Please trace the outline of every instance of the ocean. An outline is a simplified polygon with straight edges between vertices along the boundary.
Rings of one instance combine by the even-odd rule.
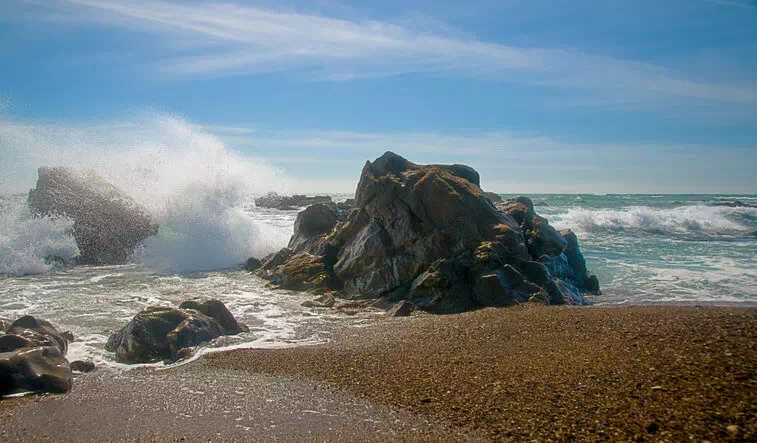
[[[377,314],[366,313],[355,316],[300,307],[305,295],[266,288],[265,282],[239,267],[247,256],[265,254],[285,245],[291,232],[297,212],[254,207],[252,194],[237,200],[208,201],[180,211],[164,211],[159,217],[162,231],[133,258],[133,263],[120,266],[58,268],[43,261],[46,256],[74,257],[78,248],[67,231],[73,222],[64,218],[31,218],[23,194],[0,196],[0,317],[13,318],[29,313],[49,320],[61,330],[71,330],[78,339],[71,345],[69,360],[90,359],[102,366],[121,367],[103,347],[110,331],[126,324],[140,310],[151,305],[177,306],[183,300],[199,296],[222,299],[236,317],[250,326],[250,333],[221,338],[204,347],[200,353],[239,347],[276,347],[318,343],[328,340],[328,332],[333,326],[374,321]],[[735,200],[757,205],[757,195],[601,195],[549,194],[531,196],[538,212],[558,228],[571,228],[576,232],[589,267],[601,281],[602,295],[589,298],[594,305],[663,304],[757,305],[757,208],[722,206]],[[351,196],[343,194],[331,196],[338,201]]]

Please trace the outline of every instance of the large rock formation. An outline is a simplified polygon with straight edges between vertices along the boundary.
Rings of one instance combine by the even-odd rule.
[[[271,192],[264,196],[255,199],[256,206],[281,210],[294,210],[318,203],[322,203],[331,202],[331,196],[315,196],[311,197],[303,195],[283,196],[279,195],[275,192]]]
[[[91,171],[80,171],[60,167],[52,168],[44,167],[39,169],[39,178],[35,189],[29,190],[28,203],[33,213],[39,215],[63,215],[74,219],[73,234],[80,250],[79,263],[99,265],[120,264],[126,262],[137,246],[150,236],[157,234],[158,228],[152,221],[147,212],[123,192]]]
[[[73,377],[71,367],[65,357],[68,345],[67,334],[58,332],[49,322],[30,316],[23,316],[4,328],[4,333],[0,333],[0,396],[21,392],[46,392],[63,393],[71,389]]]
[[[247,326],[238,322],[222,302],[214,299],[202,302],[195,300],[184,301],[177,309],[166,307],[149,307],[139,313],[120,331],[111,335],[106,344],[106,350],[114,352],[118,361],[126,363],[144,363],[164,360],[173,361],[182,349],[190,348],[224,335],[232,335],[248,331]]]
[[[287,248],[264,260],[259,274],[279,287],[297,290],[331,290],[352,298],[384,298],[392,302],[406,300],[424,310],[441,313],[459,312],[485,306],[505,306],[528,301],[556,304],[583,304],[583,292],[598,292],[597,278],[588,276],[575,236],[569,231],[559,233],[543,218],[536,215],[530,199],[522,198],[499,203],[497,208],[480,187],[478,172],[464,165],[416,165],[389,151],[375,161],[366,163],[357,188],[355,206],[342,221],[334,207],[311,208],[299,214],[293,236]]]

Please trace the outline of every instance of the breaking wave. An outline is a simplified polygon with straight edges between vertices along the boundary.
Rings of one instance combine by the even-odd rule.
[[[10,159],[0,169],[0,175],[6,178],[0,182],[0,195],[26,191],[34,186],[37,168],[41,166],[62,166],[91,169],[120,188],[145,207],[160,226],[159,235],[148,240],[134,258],[159,271],[184,272],[218,269],[237,265],[252,255],[259,256],[283,246],[287,240],[285,236],[251,216],[243,207],[248,196],[273,191],[286,192],[289,183],[280,171],[260,160],[242,155],[227,148],[221,139],[177,117],[147,112],[132,120],[90,127],[65,127],[53,125],[28,125],[0,119],[0,158]],[[33,218],[22,208],[15,212],[2,214],[1,273],[36,273],[49,271],[43,260],[48,255],[71,256],[72,238],[67,234],[72,222],[65,219]]]
[[[80,254],[75,240],[70,233],[74,221],[64,217],[50,217],[36,218],[32,217],[23,199],[20,197],[11,201],[3,200],[0,206],[0,275],[23,275],[44,273],[53,270],[58,263],[47,258],[55,257],[65,260],[71,260]]]
[[[644,233],[679,236],[684,235],[724,236],[743,235],[751,229],[746,220],[757,220],[757,210],[752,208],[737,208],[697,205],[663,209],[644,206],[636,206],[620,209],[596,209],[572,208],[564,213],[553,216],[555,225],[561,227],[570,227],[577,231],[586,233],[634,231]]]

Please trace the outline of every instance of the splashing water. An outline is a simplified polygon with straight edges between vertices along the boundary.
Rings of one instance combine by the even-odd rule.
[[[11,196],[9,197],[0,197],[0,274],[17,275],[39,274],[50,271],[55,267],[55,262],[46,259],[50,257],[56,257],[65,260],[71,260],[79,254],[79,250],[73,237],[69,232],[73,225],[73,220],[63,217],[52,217],[32,218],[23,196]]]
[[[0,154],[7,159],[0,171],[5,177],[0,193],[23,192],[34,186],[37,168],[41,166],[63,166],[92,169],[108,181],[116,185],[145,207],[160,225],[159,235],[148,240],[135,258],[159,271],[182,272],[218,269],[237,265],[250,256],[261,256],[285,245],[289,234],[278,231],[256,221],[243,208],[249,196],[272,191],[285,192],[290,184],[279,171],[262,161],[232,152],[217,138],[176,117],[149,113],[129,121],[85,128],[54,126],[35,126],[0,120]],[[70,227],[65,221],[5,215],[5,229],[16,232],[13,243],[1,252],[9,270],[22,260],[21,255],[33,254],[37,262],[45,259],[40,255],[51,252],[29,236],[35,233],[49,237],[40,224],[64,233]],[[49,268],[38,266],[11,272],[44,272]],[[28,243],[27,247],[19,247],[19,241]]]

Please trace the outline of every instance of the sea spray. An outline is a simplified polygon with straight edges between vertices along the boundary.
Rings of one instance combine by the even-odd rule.
[[[0,174],[5,176],[0,193],[23,192],[34,186],[37,168],[41,166],[65,166],[92,170],[127,193],[146,208],[161,227],[159,235],[146,243],[134,258],[160,271],[181,272],[216,269],[236,265],[253,255],[261,256],[286,244],[286,235],[261,223],[244,210],[246,197],[271,191],[288,192],[288,182],[279,171],[260,160],[231,151],[220,139],[179,118],[163,114],[145,113],[129,121],[83,127],[20,124],[7,119],[0,121],[0,157],[13,160],[0,166]],[[16,217],[11,223],[26,223],[30,220]],[[22,231],[33,228],[6,227],[7,230]],[[45,267],[36,267],[37,272],[44,272]],[[38,262],[45,257],[35,257]]]
[[[56,260],[71,261],[80,253],[75,240],[71,234],[73,220],[65,217],[56,216],[46,217],[32,217],[22,196],[0,197],[0,256],[0,275],[23,275],[43,273],[52,270],[60,262]]]

